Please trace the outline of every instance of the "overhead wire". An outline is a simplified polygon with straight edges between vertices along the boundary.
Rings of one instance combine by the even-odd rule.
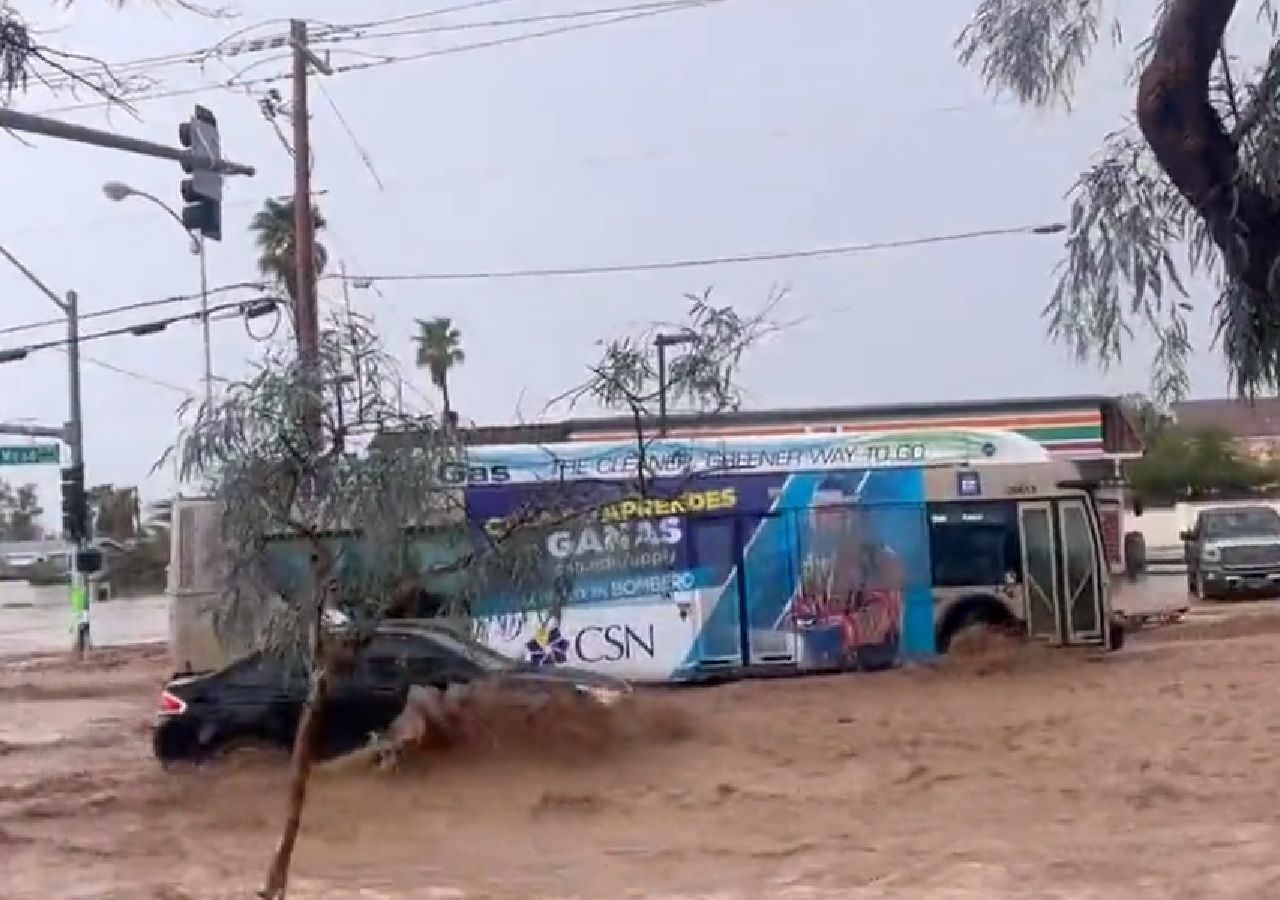
[[[381,57],[343,65],[330,66],[334,75],[363,71],[410,62],[538,40],[570,33],[605,27],[657,16],[728,2],[728,0],[682,0],[680,5],[665,4],[661,7],[587,22],[576,22],[566,25],[487,40],[456,45],[396,56]],[[288,72],[218,84],[216,88],[206,85],[144,92],[125,98],[131,104],[202,94],[214,89],[220,90],[252,87],[285,82],[292,77]],[[76,103],[47,108],[41,111],[42,115],[60,114],[100,108],[111,103],[108,99]]]
[[[316,81],[316,85],[322,97],[333,114],[380,191],[386,191],[386,186],[378,172],[369,152],[356,134],[354,129],[321,79]]]
[[[169,390],[190,397],[196,396],[195,391],[177,385],[82,353],[80,357],[81,361],[153,386]],[[59,352],[68,353],[67,347],[58,347]]]
[[[330,31],[344,31],[377,27],[390,24],[395,24],[461,12],[468,12],[484,8],[516,2],[516,0],[469,0],[471,1],[416,13],[403,14],[370,21],[327,26]]]
[[[1052,234],[1066,229],[1060,222],[984,229],[904,239],[741,254],[589,266],[443,272],[343,275],[332,273],[321,276],[327,280],[348,279],[358,287],[379,282],[418,282],[492,280],[587,276],[672,270],[842,256],[868,252],[1020,234]]]
[[[618,6],[486,20],[415,27],[396,31],[383,31],[365,30],[353,33],[338,32],[309,37],[309,42],[315,44],[335,44],[348,42],[418,36],[561,21],[568,21],[614,14],[653,11],[661,12],[714,4],[724,0],[650,0],[646,2],[633,3]]]
[[[588,266],[442,272],[363,274],[330,273],[320,276],[320,280],[346,282],[359,289],[378,289],[378,283],[489,280],[571,277],[632,273],[844,256],[862,253],[1013,235],[1049,235],[1065,230],[1063,223],[1046,223],[981,229],[895,240],[729,255]],[[80,315],[83,320],[201,300],[200,294],[186,294],[135,302],[91,311]],[[14,334],[65,324],[65,319],[57,318],[0,328],[0,335]],[[209,288],[208,295],[212,296],[238,290],[269,290],[263,282],[241,281]],[[217,308],[239,308],[256,301],[237,301]],[[196,312],[176,317],[175,321],[202,315]],[[283,302],[273,297],[262,297],[259,301]],[[111,333],[123,333],[139,326],[130,326]],[[39,346],[54,346],[66,342],[52,341]]]
[[[213,59],[219,59],[288,46],[288,33],[283,32],[263,38],[251,39],[244,36],[257,29],[275,26],[288,26],[290,19],[277,18],[261,21],[235,31],[209,46],[108,63],[71,67],[64,73],[56,72],[45,75],[40,83],[54,91],[83,84],[83,80],[106,74],[109,80],[124,74],[184,65],[202,66]],[[330,41],[336,36],[349,36],[368,30],[515,2],[515,0],[474,0],[467,3],[415,13],[351,23],[333,23],[307,20],[320,26],[311,31],[309,41]]]
[[[184,294],[150,300],[128,303],[81,313],[79,317],[81,321],[130,312],[184,303],[197,302],[202,300],[202,294]],[[60,317],[19,325],[0,327],[0,335],[8,335],[50,327],[64,325],[65,318]],[[238,290],[269,290],[268,286],[263,282],[243,281],[209,288],[206,293],[211,296]]]
[[[336,74],[537,39],[715,3],[723,0],[671,0],[479,22],[455,23],[443,26],[414,28],[393,32],[376,30],[446,14],[500,5],[512,0],[475,0],[449,7],[365,22],[336,25],[324,22],[311,39],[316,43],[350,42],[570,20],[620,13],[614,18],[566,26],[454,47],[440,48],[405,56],[375,56],[365,62],[336,67]],[[113,81],[125,75],[182,65],[203,65],[215,58],[225,64],[225,56],[285,45],[281,37],[230,44],[230,39],[249,32],[246,28],[210,48],[143,57],[105,67]],[[213,84],[179,90],[140,92],[137,96],[124,98],[129,102],[157,99],[286,80],[287,74],[245,82],[234,78],[226,84]],[[320,85],[323,96],[380,188],[385,188],[366,151],[329,92]],[[188,294],[86,312],[82,320],[200,299]],[[87,362],[148,383],[185,394],[192,393],[186,389],[100,360],[84,357]],[[47,77],[44,83],[53,89],[75,85],[77,76],[103,72],[102,66]],[[53,319],[0,329],[0,336],[62,324],[61,319]],[[210,289],[210,294],[241,288],[266,289],[262,283],[244,282]],[[81,342],[132,332],[137,326],[114,329],[81,338]],[[50,110],[59,113],[101,106],[106,100]],[[31,345],[32,350],[60,347],[65,340]],[[160,320],[167,323],[204,315],[197,313]],[[259,23],[255,28],[275,23]]]
[[[84,344],[99,340],[127,335],[142,337],[161,331],[171,325],[186,321],[198,321],[207,317],[210,322],[242,317],[251,310],[254,301],[241,301],[220,304],[201,310],[114,328],[79,336],[77,343]],[[0,349],[0,361],[13,361],[42,350],[66,348],[71,342],[66,337]],[[281,301],[275,301],[277,307]]]

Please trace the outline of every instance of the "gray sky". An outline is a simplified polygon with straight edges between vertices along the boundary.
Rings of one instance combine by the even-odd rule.
[[[1104,52],[1090,69],[1072,116],[1039,114],[989,100],[950,48],[975,0],[729,0],[709,7],[539,40],[337,75],[323,84],[387,187],[380,190],[319,87],[313,88],[317,188],[332,228],[322,239],[353,274],[610,264],[888,240],[1064,219],[1063,192],[1131,102],[1120,58]],[[587,278],[388,285],[352,294],[358,308],[372,314],[424,395],[436,400],[424,374],[411,370],[413,318],[451,315],[464,334],[468,363],[453,376],[453,400],[464,416],[487,423],[535,417],[546,399],[581,380],[597,339],[682,315],[682,293],[712,286],[720,299],[753,308],[778,284],[792,291],[781,316],[807,319],[753,353],[742,372],[750,406],[883,403],[1144,389],[1148,348],[1135,345],[1124,367],[1105,374],[1079,365],[1045,341],[1040,315],[1062,247],[1058,237],[1005,237],[826,259]],[[75,286],[86,310],[197,290],[197,267],[176,224],[143,202],[111,204],[99,192],[103,180],[121,180],[177,203],[181,171],[173,164],[41,139],[34,151],[5,139],[6,200],[0,240],[59,290]],[[222,244],[209,247],[212,285],[255,277],[247,222],[264,197],[291,190],[291,161],[249,95],[210,86],[205,93],[140,103],[141,122],[97,108],[59,115],[170,144],[196,100],[215,110],[226,156],[258,166],[258,176],[229,182]],[[171,477],[147,472],[174,434],[178,393],[90,365],[85,368],[88,480],[141,484],[152,498],[171,489]],[[303,4],[256,0],[235,24],[159,13],[143,2],[120,14],[99,0],[81,0],[65,15],[43,0],[19,0],[33,20],[62,28],[47,41],[115,62],[205,47],[241,26],[295,14]],[[190,322],[151,337],[104,340],[85,347],[96,358],[196,390],[201,370],[199,327]],[[1,368],[0,419],[59,422],[65,415],[65,356],[48,350]],[[307,1],[306,15],[330,23],[387,17],[445,6],[445,0]],[[622,5],[625,0],[515,0],[407,27]],[[14,272],[0,265],[1,327],[49,318],[56,312]],[[1225,374],[1208,343],[1209,290],[1198,287],[1194,393],[1222,394]],[[346,49],[400,55],[518,32],[511,29],[358,41]],[[235,378],[258,350],[235,321],[214,325],[215,368]],[[216,62],[158,69],[164,90],[216,84],[232,71]],[[37,88],[15,100],[17,108],[42,112],[78,102]],[[56,471],[35,469],[48,508],[56,510]],[[0,337],[0,346],[56,337],[57,329]],[[136,313],[99,321],[89,331],[146,318]],[[280,60],[255,66],[252,77],[286,72]],[[233,70],[279,54],[232,58]],[[334,63],[366,59],[345,52]]]

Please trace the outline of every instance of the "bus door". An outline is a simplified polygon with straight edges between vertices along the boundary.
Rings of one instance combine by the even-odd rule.
[[[739,572],[740,556],[735,518],[730,516],[692,516],[687,519],[688,527],[687,547],[690,567],[699,574],[696,608],[693,612],[697,634],[695,639],[697,666],[704,670],[724,670],[741,668],[744,661],[743,622]]]
[[[1030,636],[1049,640],[1055,643],[1063,643],[1058,547],[1055,535],[1052,501],[1019,503],[1018,512],[1026,624]]]
[[[797,657],[796,631],[793,618],[789,613],[790,602],[796,589],[795,526],[794,517],[791,513],[770,512],[739,515],[736,520],[738,532],[737,540],[740,556],[738,583],[741,599],[742,643],[746,647],[748,663],[753,666],[793,665]]]
[[[1068,498],[1056,501],[1062,570],[1062,602],[1064,607],[1065,631],[1069,642],[1096,642],[1103,639],[1105,623],[1103,583],[1101,574],[1105,559],[1099,559],[1096,549],[1101,545],[1100,536],[1096,536],[1085,498]]]
[[[1020,503],[1018,507],[1027,628],[1030,635],[1061,644],[1101,640],[1104,624],[1102,587],[1095,539],[1085,500],[1081,497],[1060,500]]]

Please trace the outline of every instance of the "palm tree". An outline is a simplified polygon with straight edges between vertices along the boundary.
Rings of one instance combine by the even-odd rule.
[[[290,300],[296,300],[296,265],[294,203],[292,198],[268,198],[261,210],[254,215],[250,225],[259,253],[257,264],[260,272],[265,276],[274,280],[282,286]],[[315,265],[317,274],[323,270],[328,260],[327,250],[317,241],[315,247]],[[318,208],[313,207],[312,213],[316,231],[326,228],[326,223]]]
[[[448,374],[451,369],[465,361],[465,355],[461,347],[461,334],[448,317],[439,317],[431,320],[417,320],[420,331],[414,338],[417,347],[416,362],[417,368],[427,368],[433,385],[442,393],[445,421],[452,421],[453,416],[448,386]]]

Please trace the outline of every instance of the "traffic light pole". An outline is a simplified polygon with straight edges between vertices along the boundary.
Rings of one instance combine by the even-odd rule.
[[[62,298],[30,270],[6,248],[0,245],[0,254],[56,306],[64,313],[67,323],[68,390],[68,421],[59,434],[70,447],[71,466],[82,472],[84,462],[78,295],[74,290],[68,290]],[[71,598],[76,615],[75,630],[75,648],[81,655],[90,645],[89,599],[83,574],[79,570],[78,559],[86,538],[84,522],[73,533],[75,551],[71,568]],[[22,428],[22,432],[31,435],[42,435],[55,430],[29,426]],[[3,429],[9,433],[18,433],[18,428],[7,426]]]
[[[252,176],[256,173],[254,167],[220,159],[212,160],[200,153],[177,149],[159,144],[0,107],[0,129],[29,133],[110,149],[118,150],[160,159],[172,160],[192,167],[196,171],[214,171],[221,174]]]
[[[71,466],[83,473],[84,462],[78,294],[73,290],[67,290],[64,309],[67,321],[67,347],[69,390],[69,420],[67,424],[67,442],[70,446]],[[89,607],[90,601],[85,576],[80,570],[79,560],[85,545],[87,522],[83,522],[74,537],[73,561],[70,568],[72,605],[77,617],[75,624],[75,650],[82,656],[91,644]]]
[[[211,342],[211,330],[208,305],[209,301],[206,248],[207,246],[205,236],[195,236],[198,246],[200,277],[200,303],[204,359],[204,391],[206,404],[211,407],[213,400],[213,368]]]

